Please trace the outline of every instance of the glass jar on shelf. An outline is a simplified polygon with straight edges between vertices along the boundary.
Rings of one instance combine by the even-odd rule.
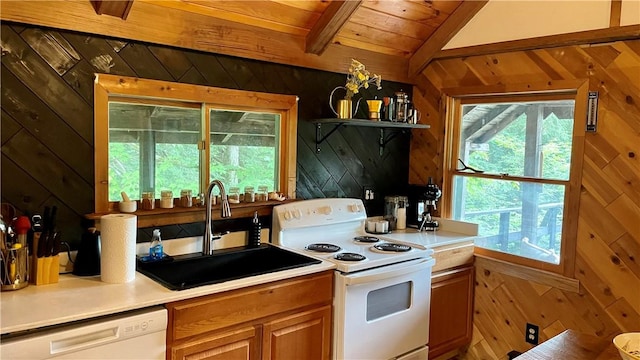
[[[173,192],[170,190],[163,190],[162,192],[161,190],[160,208],[164,208],[166,209],[173,208]]]
[[[252,186],[245,186],[244,189],[244,202],[251,203],[255,202],[255,196],[254,187]]]
[[[153,210],[155,207],[155,196],[154,192],[142,192],[141,197],[141,209],[144,210]]]
[[[228,198],[228,202],[234,204],[236,204],[240,202],[240,198],[239,189],[238,187],[231,187],[229,190]]]
[[[258,191],[256,195],[256,201],[258,201],[263,202],[268,201],[268,187],[266,186],[258,186]]]
[[[193,206],[192,191],[188,189],[182,189],[180,193],[180,206],[184,208],[189,208]]]

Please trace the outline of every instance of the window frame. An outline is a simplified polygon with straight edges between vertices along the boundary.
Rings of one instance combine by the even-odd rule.
[[[117,202],[110,202],[108,196],[108,177],[109,169],[108,160],[109,136],[108,105],[110,100],[159,104],[185,103],[200,104],[203,114],[202,134],[200,147],[200,157],[201,175],[199,182],[202,189],[206,189],[209,179],[209,116],[205,109],[214,108],[218,109],[276,113],[280,115],[279,141],[280,151],[276,160],[279,165],[279,192],[285,193],[291,199],[295,198],[296,180],[296,152],[298,109],[298,97],[294,95],[287,95],[255,92],[139,78],[106,74],[95,74],[94,89],[94,145],[95,177],[94,182],[95,194],[95,213],[107,213],[117,209]]]
[[[479,174],[457,171],[457,164],[460,136],[462,104],[481,99],[487,103],[492,102],[515,100],[528,100],[575,99],[573,135],[571,154],[570,176],[568,181],[545,180],[544,183],[560,184],[565,185],[564,211],[561,241],[560,264],[553,264],[485,248],[475,247],[474,254],[509,263],[558,274],[569,277],[573,277],[576,249],[580,193],[582,174],[586,113],[587,115],[588,81],[582,80],[531,84],[503,85],[448,88],[443,89],[442,101],[445,105],[444,118],[445,129],[443,167],[443,193],[440,207],[442,216],[448,218],[452,217],[453,201],[453,175],[520,181],[524,178],[533,182],[542,182],[534,178],[493,174]]]

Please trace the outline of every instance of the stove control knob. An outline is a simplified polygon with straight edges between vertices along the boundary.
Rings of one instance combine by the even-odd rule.
[[[301,210],[297,209],[295,209],[293,213],[293,215],[296,219],[300,219],[302,217],[302,213]]]
[[[287,210],[288,211],[284,212],[284,219],[287,220],[291,220],[292,216],[292,215],[291,211]]]
[[[358,206],[355,204],[350,204],[349,207],[349,211],[352,212],[359,212]]]
[[[333,209],[332,210],[331,206],[323,206],[325,207],[321,207],[319,210],[320,213],[326,215],[330,215],[332,213]]]

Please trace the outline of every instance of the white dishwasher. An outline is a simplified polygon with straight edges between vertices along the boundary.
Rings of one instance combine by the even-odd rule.
[[[84,321],[43,330],[37,330],[3,338],[0,344],[0,359],[26,359],[30,360],[53,359],[153,359],[164,360],[166,356],[166,344],[167,310],[161,306],[128,312],[93,320]]]

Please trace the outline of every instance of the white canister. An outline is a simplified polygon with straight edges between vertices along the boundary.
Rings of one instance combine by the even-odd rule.
[[[380,220],[382,221],[377,221],[375,224],[375,231],[378,233],[387,233],[389,229],[389,222],[386,220]]]
[[[163,190],[162,192],[161,190],[160,208],[173,208],[173,194],[171,190]]]
[[[366,223],[366,230],[371,233],[377,232],[376,231],[376,221],[372,220],[368,220]]]

